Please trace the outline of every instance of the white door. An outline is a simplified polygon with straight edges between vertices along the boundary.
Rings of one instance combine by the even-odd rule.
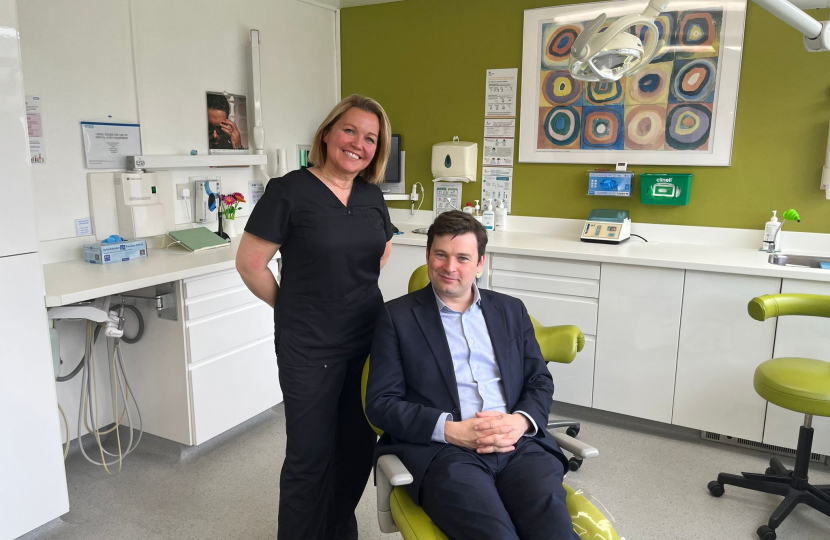
[[[0,258],[0,275],[2,282],[14,284],[3,288],[3,307],[0,311],[0,341],[3,345],[0,360],[3,372],[0,378],[0,424],[3,432],[0,446],[0,540],[15,538],[69,511],[65,472],[62,459],[61,432],[45,308],[43,303],[44,289],[41,266],[37,253]]]
[[[830,361],[830,319],[817,317],[793,316],[785,316],[777,319],[777,328],[774,353],[774,358],[789,357],[804,357]],[[768,402],[763,443],[794,449],[797,445],[799,429],[805,419],[803,414],[787,410]],[[810,281],[783,279],[781,293],[798,293],[830,295],[830,283]],[[830,417],[813,417],[813,424],[814,431],[813,452],[830,456]]]
[[[762,442],[766,402],[753,389],[753,378],[756,367],[772,357],[775,334],[775,319],[759,323],[747,314],[747,304],[755,296],[778,293],[782,284],[779,278],[687,271],[685,280],[674,404],[673,424]]]
[[[15,231],[0,235],[0,257],[24,253],[32,253],[38,251],[38,241],[36,228],[28,145],[28,137],[21,69],[20,51],[17,35],[17,23],[16,2],[12,0],[0,0],[0,28],[4,34],[0,37],[0,104],[0,191],[12,202],[6,203],[14,219]]]
[[[667,423],[671,422],[684,276],[683,270],[602,263],[601,270],[594,381],[593,407],[600,409]]]

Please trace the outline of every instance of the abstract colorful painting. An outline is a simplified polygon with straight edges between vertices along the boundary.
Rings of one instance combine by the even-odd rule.
[[[657,164],[725,165],[730,164],[745,13],[745,7],[718,1],[683,2],[683,8],[662,13],[654,22],[665,45],[646,68],[633,75],[614,82],[586,82],[574,79],[568,70],[571,48],[583,28],[600,12],[606,12],[605,29],[621,16],[642,11],[646,2],[608,2],[540,9],[526,11],[523,62],[519,161],[585,163],[619,162]],[[647,26],[636,26],[627,30],[644,40],[653,39]]]

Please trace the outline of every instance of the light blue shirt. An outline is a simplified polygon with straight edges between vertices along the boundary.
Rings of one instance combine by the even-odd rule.
[[[458,312],[449,307],[435,294],[436,301],[444,328],[451,354],[458,391],[462,420],[474,418],[476,412],[491,411],[507,413],[505,393],[499,368],[481,307],[481,296],[477,286],[473,283],[474,303],[464,312]],[[446,421],[452,421],[452,413],[446,413],[438,419],[432,435],[432,441],[446,443],[444,430]],[[531,425],[527,435],[534,435],[538,429],[533,419],[524,411],[515,411],[527,417]]]

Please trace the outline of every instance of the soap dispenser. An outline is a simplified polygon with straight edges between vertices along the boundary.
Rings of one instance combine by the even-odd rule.
[[[495,210],[495,231],[506,231],[506,221],[507,211],[504,200],[500,200],[498,206]]]
[[[483,215],[479,204],[479,200],[475,200],[475,204],[473,216],[480,223],[484,222],[483,221]]]
[[[494,212],[492,199],[488,199],[482,217],[483,217],[482,222],[487,232],[493,231],[495,226],[495,212]]]
[[[781,225],[777,217],[777,211],[774,210],[772,216],[765,226],[762,248],[761,249],[765,251],[769,251],[772,245],[774,250],[778,245],[778,237],[780,234]]]

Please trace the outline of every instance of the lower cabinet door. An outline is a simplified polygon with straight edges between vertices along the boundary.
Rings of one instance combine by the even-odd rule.
[[[411,275],[418,267],[426,264],[425,247],[396,244],[393,248],[389,259],[380,274],[378,284],[383,296],[384,301],[395,299],[408,293],[408,286]]]
[[[787,316],[778,318],[774,354],[774,358],[791,357],[802,357],[830,361],[830,319],[820,317]],[[794,449],[797,445],[799,429],[805,419],[803,414],[783,409],[768,402],[763,443]],[[797,293],[830,295],[830,283],[813,281],[783,279],[781,293]],[[813,452],[830,456],[830,417],[814,417],[812,423],[814,431]]]
[[[582,351],[578,353],[573,362],[569,364],[548,363],[547,367],[553,378],[554,386],[554,401],[568,403],[591,408],[593,387],[595,343],[593,336],[586,336],[585,345]]]
[[[773,319],[762,322],[752,319],[747,312],[747,304],[753,297],[778,293],[782,284],[779,278],[691,271],[686,271],[673,416],[672,424],[762,442],[766,403],[755,391],[753,385],[754,373],[758,365],[772,357],[776,323]]]
[[[195,441],[198,445],[251,418],[282,401],[282,394],[279,384],[277,363],[274,348],[273,335],[234,350],[223,356],[190,365],[190,373]]]
[[[593,400],[594,408],[667,423],[671,422],[684,276],[684,270],[611,264],[603,263],[601,269]]]

